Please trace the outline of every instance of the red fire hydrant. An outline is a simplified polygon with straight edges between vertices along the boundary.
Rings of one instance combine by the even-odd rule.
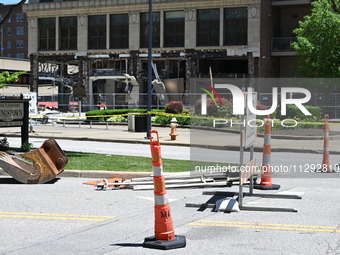
[[[178,123],[177,125],[177,120],[175,117],[171,119],[171,125],[170,123],[171,130],[170,137],[171,135],[171,140],[176,140],[176,136],[178,135],[177,132]]]

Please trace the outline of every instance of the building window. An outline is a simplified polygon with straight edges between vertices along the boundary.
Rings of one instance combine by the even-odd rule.
[[[106,16],[104,15],[97,15],[93,16],[89,16],[88,19],[88,48],[91,49],[106,49]]]
[[[24,35],[24,27],[17,27],[16,30],[16,35],[21,36],[19,35]]]
[[[11,41],[7,41],[7,49],[11,49]]]
[[[17,40],[16,43],[16,48],[24,48],[24,41],[22,40]]]
[[[39,40],[39,50],[56,50],[56,25],[55,18],[43,18],[38,20]]]
[[[11,18],[10,18],[6,21],[9,23],[11,23]]]
[[[140,22],[140,48],[148,48],[148,17],[149,13],[141,13]],[[155,47],[160,47],[160,13],[158,12],[154,12],[156,13],[152,13],[152,46]]]
[[[16,58],[20,59],[24,59],[24,53],[17,53],[16,56]]]
[[[63,50],[73,50],[77,49],[77,17],[61,17],[60,20],[60,49]]]
[[[247,45],[247,39],[248,21],[247,8],[229,8],[224,10],[224,45]]]
[[[20,14],[16,14],[16,22],[24,22],[24,14],[22,13],[18,13]]]
[[[11,53],[8,53],[7,56],[9,58],[13,57],[12,56]]]
[[[118,14],[114,15],[110,15],[110,48],[114,49],[123,48],[129,48],[129,19],[128,14]]]
[[[197,13],[197,46],[218,46],[219,44],[220,26],[220,10],[218,9],[207,9],[205,10],[198,10]]]
[[[173,12],[165,12],[164,23],[164,47],[184,47],[184,39],[185,17],[185,13],[182,11],[175,11]]]
[[[11,27],[8,27],[7,30],[7,35],[10,36],[11,36],[12,32],[11,34]]]

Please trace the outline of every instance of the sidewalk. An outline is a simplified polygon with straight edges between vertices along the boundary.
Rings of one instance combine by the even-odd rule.
[[[62,123],[53,125],[49,123],[44,125],[41,124],[33,126],[33,131],[28,135],[33,138],[45,138],[66,139],[88,141],[117,142],[130,143],[142,143],[149,144],[149,140],[145,138],[147,132],[136,132],[128,131],[127,125],[97,125],[92,125],[92,129],[89,124],[81,124],[81,127],[77,124],[66,124],[64,128]],[[170,141],[170,127],[163,127],[155,126],[151,128],[158,130],[161,144],[163,145],[186,146],[192,146],[207,147],[216,149],[233,150],[239,150],[240,146],[240,135],[237,133],[232,133],[221,130],[214,131],[210,129],[202,130],[183,128],[177,128],[178,134],[176,141]],[[277,136],[272,136],[272,151],[281,152],[293,152],[316,153],[322,153],[323,147],[323,137],[309,137]],[[9,137],[21,137],[20,128],[1,128],[0,133],[6,134]],[[330,143],[330,153],[340,154],[340,143],[336,141],[340,136],[332,136]],[[256,151],[262,151],[263,145],[263,137],[257,137],[254,146]]]

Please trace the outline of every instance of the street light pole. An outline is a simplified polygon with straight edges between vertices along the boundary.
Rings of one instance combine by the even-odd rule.
[[[152,97],[151,91],[152,79],[152,20],[152,0],[149,0],[149,6],[148,25],[148,74],[147,93],[147,111],[151,113]],[[146,124],[147,130],[147,138],[150,138],[150,131],[152,127],[151,124],[151,114],[148,114],[147,117],[147,126]]]

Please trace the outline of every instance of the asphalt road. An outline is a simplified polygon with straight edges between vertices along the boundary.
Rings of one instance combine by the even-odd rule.
[[[153,191],[116,190],[96,191],[92,187],[81,184],[87,179],[73,178],[62,178],[53,184],[33,185],[15,184],[11,178],[0,177],[0,254],[20,255],[43,254],[55,255],[74,254],[173,254],[286,254],[340,254],[340,190],[338,180],[329,178],[325,179],[280,179],[281,192],[304,192],[302,200],[244,198],[244,204],[254,206],[272,206],[298,209],[298,213],[245,211],[237,213],[216,213],[208,209],[202,211],[185,207],[185,202],[206,202],[212,196],[202,195],[202,189],[168,190],[176,235],[186,235],[187,248],[165,252],[141,247],[144,238],[153,235],[154,214],[153,209]],[[237,186],[223,190],[237,190]]]

